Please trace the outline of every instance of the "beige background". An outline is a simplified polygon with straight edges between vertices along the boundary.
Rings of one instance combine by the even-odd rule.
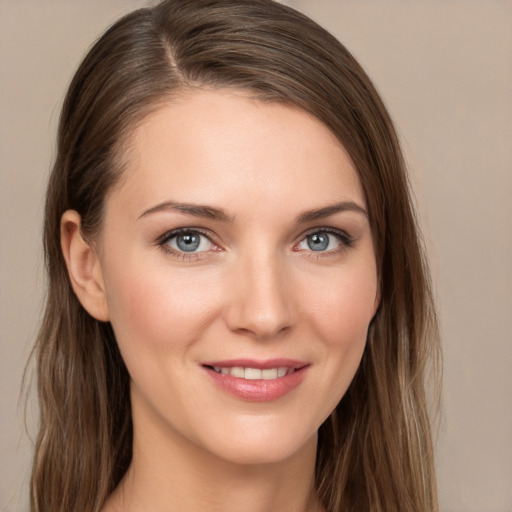
[[[287,2],[312,16],[336,34],[358,58],[374,80],[396,120],[410,166],[425,235],[431,258],[440,311],[445,357],[444,413],[436,449],[442,512],[512,512],[512,504],[512,212],[512,1],[500,0],[292,0]],[[107,24],[123,13],[146,2],[139,0],[0,0],[0,486],[0,511],[27,511],[26,486],[29,470],[30,442],[24,432],[22,411],[18,404],[22,373],[38,323],[43,293],[43,273],[40,258],[40,229],[44,187],[53,152],[56,122],[65,88],[84,51]]]

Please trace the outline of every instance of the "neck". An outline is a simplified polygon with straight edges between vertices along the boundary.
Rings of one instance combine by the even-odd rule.
[[[262,464],[243,464],[224,460],[194,444],[176,432],[161,429],[153,425],[139,424],[134,416],[134,441],[132,462],[121,483],[108,500],[102,512],[177,512],[181,511],[194,512],[212,511],[233,512],[317,512],[324,510],[317,502],[314,490],[314,475],[317,439],[313,438],[298,452],[286,460]]]

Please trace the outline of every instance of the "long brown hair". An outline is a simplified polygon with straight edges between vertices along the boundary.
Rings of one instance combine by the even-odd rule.
[[[81,215],[84,239],[94,239],[101,227],[104,198],[123,172],[123,145],[136,125],[163,102],[189,88],[233,88],[245,90],[264,101],[275,101],[297,106],[322,120],[343,144],[356,167],[366,196],[379,273],[381,303],[371,325],[361,365],[345,396],[319,431],[316,476],[318,497],[329,512],[360,512],[437,511],[437,501],[431,437],[425,389],[427,361],[438,361],[438,335],[430,285],[413,209],[402,155],[392,121],[370,80],[349,52],[330,34],[302,14],[270,0],[167,0],[152,8],[140,9],[120,19],[97,41],[76,72],[64,102],[58,134],[58,151],[48,187],[44,228],[44,240],[48,282],[46,310],[36,346],[40,421],[31,482],[32,512],[98,512],[125,473],[131,461],[132,431],[128,373],[121,358],[111,326],[93,319],[84,309],[72,291],[60,247],[60,219],[65,210],[74,209]]]

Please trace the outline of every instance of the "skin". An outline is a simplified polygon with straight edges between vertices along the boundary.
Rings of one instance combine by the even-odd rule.
[[[99,237],[89,246],[79,235],[80,216],[69,210],[62,218],[63,251],[75,291],[85,308],[97,319],[111,322],[130,376],[134,431],[134,457],[128,473],[105,506],[104,511],[198,511],[301,512],[321,510],[313,491],[317,430],[343,396],[356,371],[365,346],[367,330],[379,302],[374,251],[364,196],[356,171],[343,147],[320,121],[293,107],[258,101],[241,92],[197,90],[181,96],[145,119],[129,140],[128,166],[121,181],[106,198],[104,223]],[[289,358],[306,362],[310,366],[298,387],[280,399],[263,402],[248,401],[229,395],[212,381],[202,363],[236,358],[266,359]],[[179,228],[199,229],[206,233],[197,252],[181,252],[172,231]],[[162,204],[170,202],[203,205],[223,211],[225,218],[212,218]],[[329,237],[327,249],[312,250],[309,244],[314,233]],[[341,204],[345,207],[323,212],[318,218],[304,218],[305,212]]]

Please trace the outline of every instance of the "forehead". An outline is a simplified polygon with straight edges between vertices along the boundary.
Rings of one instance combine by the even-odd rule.
[[[231,203],[227,206],[248,206],[252,204],[281,206],[283,201],[293,206],[316,207],[315,202],[332,203],[344,200],[353,200],[365,205],[364,197],[357,173],[347,153],[333,133],[317,118],[297,108],[280,103],[262,101],[240,92],[228,90],[200,90],[186,93],[159,108],[144,119],[133,132],[127,145],[127,163],[123,178],[113,194],[130,201],[132,209],[143,209],[159,202],[169,200],[208,203]]]

